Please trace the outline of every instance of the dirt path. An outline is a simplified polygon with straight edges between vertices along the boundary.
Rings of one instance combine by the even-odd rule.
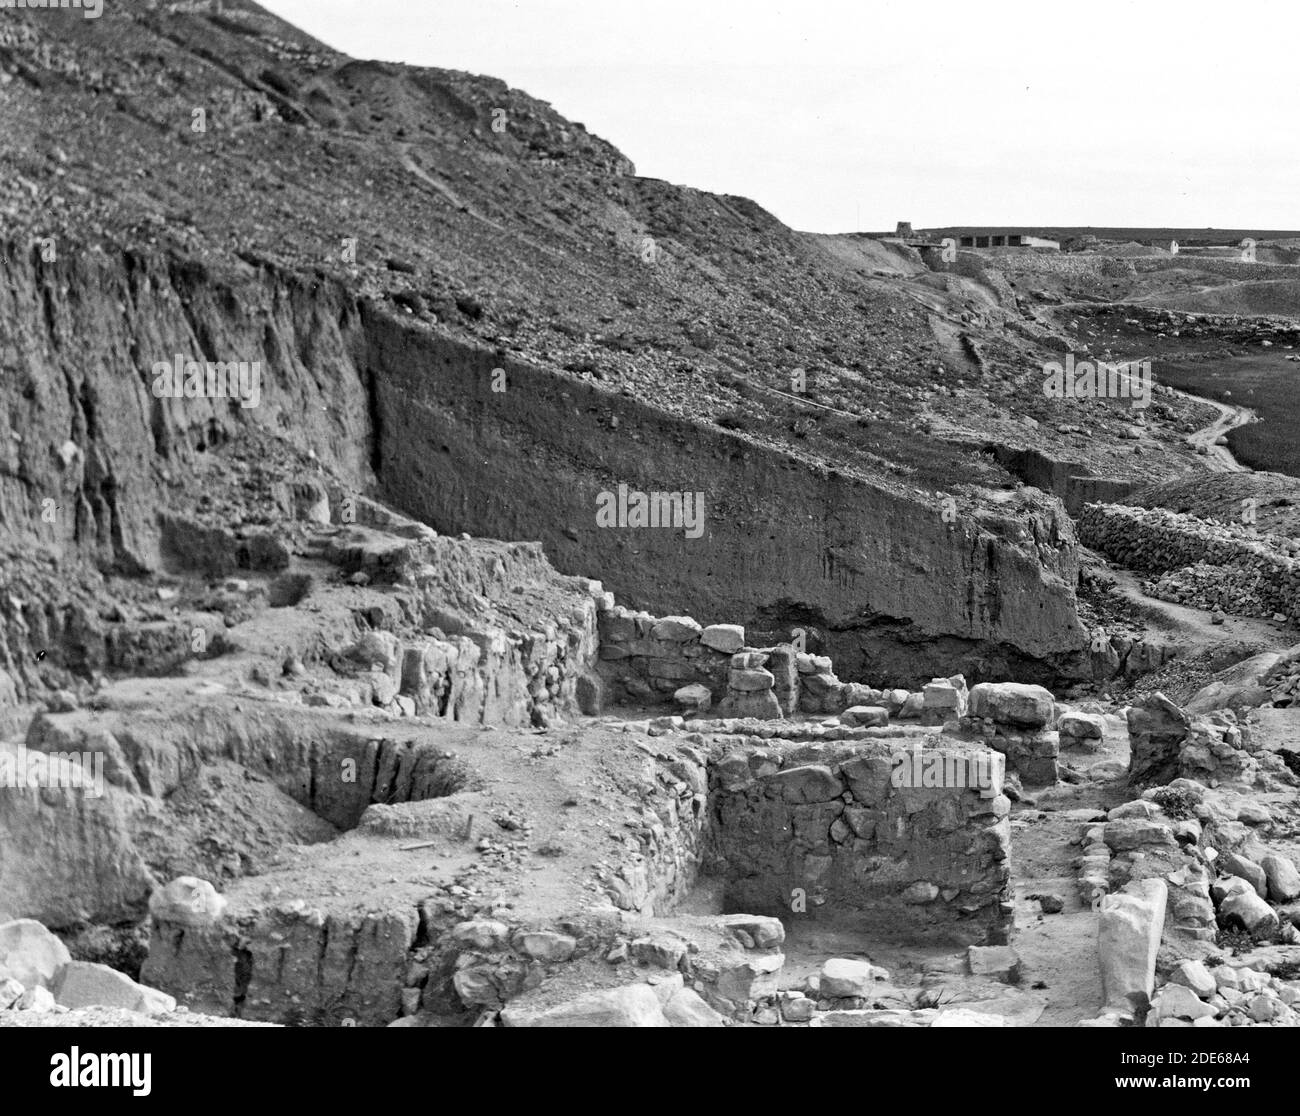
[[[1078,813],[1040,812],[1034,808],[1018,811],[1012,823],[1015,923],[1012,945],[1021,959],[1024,987],[1046,993],[1047,1006],[1037,1026],[1066,1026],[1096,1015],[1102,998],[1097,953],[1097,914],[1079,898],[1075,864],[1079,849],[1070,845],[1083,821]],[[1043,914],[1039,895],[1056,895],[1064,901],[1064,909],[1057,914]],[[1081,803],[1075,810],[1101,804],[1099,795],[1094,802]],[[1094,816],[1103,816],[1099,807]]]
[[[1112,565],[1109,570],[1117,589],[1144,614],[1148,628],[1168,640],[1175,639],[1187,650],[1219,646],[1229,642],[1257,643],[1264,647],[1278,649],[1289,646],[1294,642],[1293,633],[1285,625],[1257,617],[1229,616],[1220,624],[1215,624],[1211,612],[1151,597],[1142,591],[1143,576]]]
[[[1084,823],[1104,816],[1106,811],[1129,797],[1125,773],[1129,756],[1127,725],[1121,716],[1107,716],[1101,748],[1088,752],[1067,749],[1061,753],[1061,763],[1073,770],[1078,781],[1033,791],[1012,810],[1012,858],[1015,916],[1013,946],[1021,959],[1023,986],[1046,996],[1046,1009],[1035,1025],[1042,1027],[1067,1026],[1097,1015],[1102,998],[1097,951],[1097,913],[1080,898],[1077,880],[1078,846],[1072,843]],[[1065,903],[1060,914],[1044,914],[1038,899],[1039,895],[1058,895]],[[1102,764],[1120,765],[1112,775],[1093,775],[1090,770]]]
[[[1259,420],[1252,409],[1222,403],[1175,389],[1171,389],[1178,395],[1187,400],[1204,404],[1217,410],[1220,414],[1211,424],[1189,435],[1187,441],[1195,447],[1206,447],[1208,464],[1214,471],[1249,472],[1253,470],[1237,461],[1228,447],[1216,444],[1218,439],[1234,429]]]

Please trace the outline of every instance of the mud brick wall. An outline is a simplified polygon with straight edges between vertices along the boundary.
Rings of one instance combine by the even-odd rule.
[[[865,932],[914,939],[919,936],[996,943],[1004,942],[1010,925],[1009,802],[1001,793],[1005,760],[1000,754],[932,737],[920,754],[945,757],[948,786],[894,786],[895,757],[912,754],[912,742],[872,742],[791,748],[741,746],[714,761],[709,772],[711,825],[703,874],[723,878],[726,908],[735,911],[847,922]],[[976,763],[985,764],[987,791],[979,790]]]
[[[382,659],[395,693],[411,700],[415,714],[469,722],[545,725],[572,712],[600,713],[601,687],[596,671],[597,611],[605,596],[601,583],[559,574],[548,563],[539,543],[454,539],[437,533],[364,498],[337,491],[331,493],[332,517],[339,518],[346,498],[355,522],[331,539],[325,554],[346,573],[365,573],[374,583],[395,583],[404,597],[407,616],[425,636],[400,640]],[[520,625],[517,615],[530,616],[530,626]]]
[[[1119,564],[1145,572],[1162,573],[1203,563],[1258,576],[1252,587],[1265,607],[1293,619],[1300,619],[1300,560],[1289,556],[1287,541],[1267,534],[1251,535],[1244,529],[1159,509],[1145,509],[1120,505],[1090,504],[1084,508],[1077,524],[1082,541]]]
[[[1141,481],[1120,477],[1095,476],[1087,464],[1055,459],[1033,448],[992,445],[990,449],[997,461],[1027,484],[1058,496],[1071,514],[1075,514],[1087,503],[1112,501],[1126,497],[1140,486]]]
[[[681,419],[583,380],[505,356],[494,349],[427,335],[417,327],[369,308],[364,311],[367,364],[373,375],[381,498],[443,532],[542,541],[548,558],[561,572],[599,576],[622,600],[662,614],[671,610],[751,624],[795,620],[814,599],[837,659],[855,672],[878,633],[863,617],[908,618],[908,640],[890,643],[916,655],[916,635],[933,633],[1009,647],[1033,658],[1083,650],[1087,644],[1072,591],[1078,565],[1072,524],[1061,508],[1044,500],[1013,514],[989,513],[955,531],[937,515],[919,514],[917,497],[803,461],[702,421]],[[704,492],[707,512],[704,536],[689,541],[675,530],[613,531],[597,524],[596,497],[621,482],[638,491]],[[507,373],[508,391],[492,391],[493,369]]]
[[[670,913],[694,886],[708,826],[706,760],[702,750],[706,745],[703,737],[692,733],[685,743],[648,755],[645,763],[646,787],[653,779],[653,790],[647,789],[637,826],[626,826],[629,839],[634,838],[640,848],[628,851],[619,865],[600,874],[601,882],[614,907],[647,916],[660,916]]]

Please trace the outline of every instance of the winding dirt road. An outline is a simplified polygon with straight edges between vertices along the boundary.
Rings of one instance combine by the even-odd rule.
[[[1209,425],[1189,435],[1187,439],[1188,443],[1196,447],[1205,446],[1207,453],[1208,462],[1215,471],[1248,472],[1253,470],[1237,461],[1227,446],[1216,445],[1217,440],[1232,430],[1259,420],[1252,409],[1227,404],[1174,389],[1176,394],[1186,399],[1204,404],[1214,408],[1219,412],[1218,418]]]

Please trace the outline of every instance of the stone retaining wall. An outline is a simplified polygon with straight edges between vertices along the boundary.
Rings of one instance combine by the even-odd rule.
[[[1296,544],[1274,535],[1252,534],[1246,529],[1158,509],[1144,509],[1120,505],[1090,504],[1085,507],[1077,522],[1081,540],[1120,565],[1143,572],[1159,574],[1203,563],[1249,574],[1251,592],[1266,609],[1295,621],[1300,618],[1300,561],[1288,554]]]
[[[656,617],[615,605],[606,593],[598,616],[599,670],[607,696],[614,701],[673,702],[687,711],[727,717],[777,719],[797,712],[837,714],[855,706],[880,706],[890,714],[903,714],[910,694],[902,689],[884,691],[860,684],[842,682],[834,673],[830,658],[799,653],[790,643],[761,649],[747,645],[744,627],[727,623],[704,627],[689,616]],[[919,695],[907,712],[920,713]]]
[[[891,936],[932,936],[1004,943],[1011,919],[1009,896],[1009,800],[1000,793],[1006,765],[998,753],[934,736],[924,742],[878,741],[782,748],[739,746],[710,765],[710,839],[702,874],[722,877],[727,909],[794,918],[848,920],[866,932]]]

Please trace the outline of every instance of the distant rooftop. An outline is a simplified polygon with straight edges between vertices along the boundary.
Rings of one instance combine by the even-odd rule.
[[[1300,238],[1300,230],[1190,228],[1042,226],[950,226],[942,228],[916,229],[917,236],[940,238],[947,236],[1007,236],[1024,235],[1064,241],[1074,237],[1093,236],[1101,240],[1140,241],[1177,239],[1181,244],[1221,244],[1237,242],[1248,237],[1258,241]]]

